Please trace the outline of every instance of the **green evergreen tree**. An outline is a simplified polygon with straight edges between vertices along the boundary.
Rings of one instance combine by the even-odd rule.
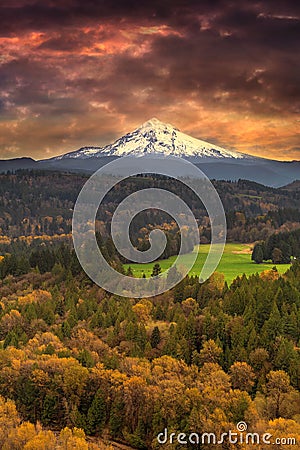
[[[275,264],[280,264],[284,262],[283,254],[281,250],[278,248],[274,248],[272,252],[272,263]]]
[[[264,259],[264,255],[263,246],[261,243],[259,243],[255,245],[253,250],[251,259],[257,264],[261,264],[262,263]]]
[[[87,414],[87,429],[89,433],[93,435],[97,433],[100,433],[104,425],[106,418],[106,407],[104,397],[102,391],[99,389],[96,393]]]
[[[125,405],[123,401],[115,399],[115,401],[113,402],[110,414],[109,425],[111,434],[113,438],[121,438],[123,437],[122,433],[124,421],[124,409]]]
[[[127,270],[126,275],[130,277],[133,277],[133,272],[131,267],[129,266]]]
[[[161,272],[161,267],[159,263],[155,263],[153,267],[152,274],[151,272],[151,277],[155,277],[159,275]]]
[[[153,348],[157,348],[161,340],[161,337],[159,328],[156,326],[155,326],[152,332],[150,340],[151,346]]]

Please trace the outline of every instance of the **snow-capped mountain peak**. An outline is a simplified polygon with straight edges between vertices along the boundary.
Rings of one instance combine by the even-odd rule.
[[[167,130],[172,132],[173,130],[178,131],[180,131],[178,129],[171,125],[160,121],[160,120],[155,117],[154,117],[144,123],[137,129],[141,131],[143,130],[154,129],[159,130],[159,129],[163,130]]]
[[[251,156],[241,153],[224,149],[216,145],[192,137],[180,131],[171,125],[162,122],[158,119],[154,117],[144,123],[138,128],[132,132],[126,134],[113,143],[103,147],[84,147],[76,151],[54,158],[55,160],[59,160],[69,158],[75,158],[84,159],[92,157],[115,156],[113,157],[130,156],[140,156],[154,154],[164,156],[172,155],[190,159],[219,159],[229,158],[237,160],[246,159],[251,159]]]

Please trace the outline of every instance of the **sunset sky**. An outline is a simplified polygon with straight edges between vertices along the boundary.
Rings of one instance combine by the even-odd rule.
[[[49,157],[77,149],[82,146],[107,144],[154,116],[195,137],[232,149],[256,155],[285,160],[300,159],[299,118],[300,79],[299,36],[300,3],[294,0],[230,1],[206,0],[154,0],[150,1],[58,0],[1,0],[0,13],[0,158],[30,156],[37,159]]]

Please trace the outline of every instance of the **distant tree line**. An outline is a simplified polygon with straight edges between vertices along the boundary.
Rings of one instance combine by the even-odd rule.
[[[275,264],[290,263],[292,257],[297,259],[300,258],[300,229],[298,229],[290,232],[278,233],[273,234],[265,241],[258,242],[254,247],[252,255],[252,260],[258,264],[263,262],[271,260]]]
[[[71,230],[71,222],[74,204],[79,193],[87,178],[85,175],[39,171],[18,171],[13,174],[0,174],[0,234],[7,237],[55,235],[69,234]],[[236,182],[224,181],[212,181],[222,200],[226,214],[229,240],[241,242],[252,242],[258,240],[264,240],[277,229],[286,226],[288,232],[296,223],[300,224],[300,192],[266,187],[256,183],[244,180],[240,180]],[[178,180],[147,175],[142,177],[134,177],[117,184],[105,197],[99,209],[98,216],[102,235],[109,234],[111,218],[118,204],[130,194],[139,190],[152,187],[166,189],[178,195],[192,210],[199,224],[203,238],[210,240],[210,228],[206,210],[194,193]],[[138,215],[132,228],[134,237],[145,226],[161,226],[172,221],[166,214],[159,210],[154,213],[146,211]]]

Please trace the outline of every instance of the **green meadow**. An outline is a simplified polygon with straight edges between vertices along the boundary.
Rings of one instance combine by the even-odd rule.
[[[227,243],[221,260],[216,270],[217,271],[223,273],[226,281],[230,284],[236,277],[243,274],[250,275],[272,269],[275,265],[271,263],[256,264],[251,261],[252,246],[248,244]],[[195,248],[194,252],[198,252],[197,258],[194,265],[190,271],[190,275],[199,275],[200,273],[209,250],[209,244],[202,244],[199,248]],[[144,273],[146,277],[150,277],[154,263],[148,263],[146,264],[128,264],[123,266],[127,269],[130,266],[135,277],[142,277]],[[167,259],[158,261],[163,271],[167,270],[174,262],[177,256],[173,256]],[[289,264],[282,264],[276,266],[280,274],[285,273],[290,266]],[[182,259],[183,264],[188,264],[191,260],[193,256],[192,253],[183,256]]]

